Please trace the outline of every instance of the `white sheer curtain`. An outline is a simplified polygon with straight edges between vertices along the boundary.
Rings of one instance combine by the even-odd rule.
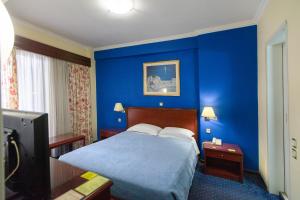
[[[49,76],[50,62],[50,58],[45,56],[17,49],[16,52],[17,67],[18,75],[18,82],[19,104],[19,110],[31,111],[38,112],[49,112]]]
[[[51,59],[50,66],[49,81],[50,89],[49,93],[50,97],[49,101],[49,132],[50,136],[53,136],[72,132],[71,120],[70,118],[71,116],[69,110],[69,104],[68,81],[68,63],[65,61],[55,59]]]
[[[16,51],[16,55],[18,75],[19,109],[20,110],[39,112],[44,112],[48,113],[49,127],[49,137],[67,133],[72,131],[71,126],[69,110],[68,82],[68,71],[67,62],[60,60],[18,49]]]

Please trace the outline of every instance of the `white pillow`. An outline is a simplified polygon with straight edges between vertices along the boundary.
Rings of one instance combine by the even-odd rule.
[[[191,131],[187,129],[174,127],[167,127],[165,128],[159,132],[159,136],[162,137],[169,137],[173,138],[182,139],[186,141],[192,142],[192,143],[197,155],[201,153],[200,152],[196,141],[193,137],[194,133]]]
[[[159,135],[164,136],[170,136],[182,138],[190,138],[194,136],[194,133],[191,131],[187,129],[174,127],[167,127],[165,128],[159,132]]]
[[[162,129],[159,127],[154,125],[142,123],[138,124],[137,124],[127,129],[127,131],[132,131],[137,132],[144,133],[157,136],[158,134]]]

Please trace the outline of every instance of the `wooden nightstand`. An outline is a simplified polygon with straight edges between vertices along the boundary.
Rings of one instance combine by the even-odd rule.
[[[231,144],[224,144],[221,146],[214,145],[211,143],[203,143],[204,155],[204,173],[221,177],[241,182],[243,182],[243,154],[239,146]]]
[[[123,129],[119,128],[121,129],[101,129],[100,132],[100,138],[101,140],[106,139],[122,132],[126,130],[127,129]]]

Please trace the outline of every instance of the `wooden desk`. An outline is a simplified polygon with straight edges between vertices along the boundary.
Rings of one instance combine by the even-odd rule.
[[[59,147],[63,145],[71,144],[78,141],[82,141],[84,146],[85,144],[85,136],[83,135],[75,135],[71,133],[67,134],[61,135],[58,136],[52,137],[49,138],[49,148],[50,150],[54,148]]]
[[[86,179],[80,177],[82,174],[86,172],[86,171],[76,167],[70,165],[60,161],[53,158],[50,158],[50,162],[51,184],[51,199],[54,199],[59,196],[63,194],[71,189],[73,189],[87,181]],[[88,196],[83,199],[85,200],[109,200],[111,199],[110,188],[112,186],[112,182],[110,181],[104,185],[93,192],[93,193]]]
[[[220,146],[211,144],[212,143],[205,143],[203,144],[204,154],[204,172],[207,174],[213,175],[229,179],[238,181],[243,182],[243,154],[239,146],[231,144],[224,144]]]

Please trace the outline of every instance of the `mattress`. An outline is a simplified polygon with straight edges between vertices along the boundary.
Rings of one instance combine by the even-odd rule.
[[[118,198],[126,200],[181,200],[187,200],[197,161],[197,153],[192,142],[176,138],[172,138],[155,136],[126,131],[110,138],[75,150],[60,157],[60,160],[83,169],[95,172],[109,178],[113,181],[112,195]]]

